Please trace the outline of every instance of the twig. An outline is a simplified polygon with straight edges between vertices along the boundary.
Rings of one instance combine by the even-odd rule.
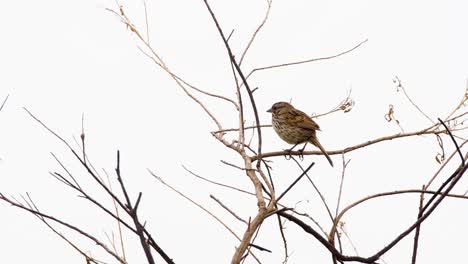
[[[356,247],[352,241],[349,235],[348,236],[348,232],[345,230],[344,225],[343,223],[340,223],[340,229],[342,232],[346,237],[348,241],[353,249],[354,253],[357,255],[359,255],[359,253]],[[341,249],[340,247],[340,252],[342,252]]]
[[[5,107],[4,106],[6,103],[9,97],[9,95],[7,95],[2,104],[0,107],[0,111],[3,111],[1,110]]]
[[[447,179],[438,189],[436,192],[436,193],[440,193],[446,186],[450,184],[455,176],[453,174],[452,177]],[[429,200],[424,206],[422,210],[425,211],[428,209],[431,204],[431,203],[435,201],[436,195],[433,195]],[[455,140],[449,130],[448,132],[452,139],[453,140],[458,152],[461,154],[461,151]],[[463,156],[462,157],[461,155],[462,163],[461,167],[463,167],[465,164]],[[468,153],[467,154],[468,156]]]
[[[210,194],[210,198],[211,198],[215,201],[222,207],[227,211],[233,216],[240,221],[246,224],[248,224],[248,222],[240,217],[225,205],[218,199],[213,195]]]
[[[239,245],[236,249],[231,261],[231,263],[239,263],[245,252],[249,248],[249,244],[252,237],[268,215],[268,213],[274,211],[276,206],[274,196],[274,192],[271,193],[272,197],[272,201],[266,208],[266,204],[262,194],[263,186],[255,173],[252,169],[252,163],[250,158],[246,155],[244,150],[240,150],[239,152],[244,160],[245,166],[247,168],[246,173],[254,186],[257,200],[258,212],[248,226]],[[231,62],[234,66],[243,83],[248,94],[254,115],[257,127],[258,143],[258,155],[261,155],[262,145],[262,136],[260,126],[259,116],[254,97],[252,91],[249,86],[247,80],[235,59],[234,55],[220,26],[217,19],[210,6],[207,0],[204,0],[205,5],[213,20],[225,46]],[[265,176],[264,180],[268,186],[268,190],[272,190],[271,184]],[[261,163],[256,163],[257,171],[261,171]]]
[[[240,170],[243,171],[248,170],[245,168],[243,168],[239,166],[228,162],[223,160],[220,160],[220,162],[226,165]]]
[[[340,260],[345,261],[356,261],[364,263],[375,263],[376,259],[374,260],[357,256],[347,256],[340,253],[334,246],[311,227],[302,221],[300,219],[293,216],[284,212],[278,212],[278,215],[287,219],[293,222],[299,226],[306,232],[310,234],[315,238],[323,245],[335,256]]]
[[[425,186],[426,189],[430,188],[429,187],[435,179],[445,167],[454,156],[458,153],[458,149],[452,152],[452,153],[445,161],[440,167],[437,171],[431,178]],[[467,142],[468,144],[468,140],[465,140],[460,146],[461,149]]]
[[[230,128],[228,129],[224,129],[210,132],[216,134],[228,132],[236,132],[240,130],[239,128]],[[272,125],[270,124],[266,125],[262,125],[258,126],[255,125],[251,126],[246,126],[245,125],[244,130],[254,129],[257,129],[257,127],[263,128],[268,127],[272,127]]]
[[[90,263],[105,263],[103,262],[95,259],[87,254],[76,245],[72,242],[64,235],[54,228],[46,219],[46,218],[40,215],[36,214],[34,214],[38,219],[42,221],[45,225],[61,238],[82,255]],[[28,193],[26,194],[29,200],[27,200],[23,197],[25,201],[29,208],[39,211],[38,207],[36,205],[33,201]],[[123,264],[127,263],[126,262],[125,259],[120,259],[119,262]]]
[[[160,177],[155,174],[150,170],[148,168],[148,172],[156,179],[164,185],[179,195],[204,211],[217,221],[219,223],[223,226],[235,237],[240,241],[241,240],[239,236],[229,227],[221,220],[216,216],[208,210],[199,204],[194,201],[190,198],[167,183]]]
[[[120,167],[120,153],[121,152],[117,151],[117,163],[115,171],[116,171],[117,179],[120,185],[126,201],[127,212],[132,219],[136,228],[137,234],[140,239],[140,242],[144,252],[147,259],[150,264],[155,264],[155,262],[150,249],[149,244],[146,240],[145,234],[143,230],[144,229],[138,218],[137,211],[138,206],[140,202],[142,193],[140,192],[137,200],[134,207],[128,195],[125,185],[121,176]],[[173,263],[173,260],[160,248],[156,250],[162,258],[168,263]]]
[[[402,84],[402,83],[398,76],[395,76],[394,83],[397,83],[397,92],[399,88],[400,89],[402,90],[405,96],[416,109],[427,119],[433,124],[435,124],[435,122],[426,114],[417,106],[409,96],[406,91],[406,90]]]
[[[299,182],[302,177],[307,174],[308,171],[314,166],[315,162],[312,162],[301,174],[281,195],[279,195],[276,201],[279,202],[284,195],[298,182]]]
[[[105,9],[118,17],[122,23],[126,25],[129,30],[135,34],[150,52],[151,52],[152,56],[141,49],[139,50],[147,56],[162,69],[171,76],[171,77],[176,83],[184,92],[190,98],[202,108],[205,112],[213,121],[217,126],[220,131],[222,128],[221,124],[217,119],[211,112],[199,99],[189,92],[185,86],[183,81],[174,74],[166,65],[162,59],[153,48],[145,39],[135,26],[131,22],[124,12],[122,7],[119,5],[119,12],[108,8]],[[233,102],[232,100],[229,101]]]
[[[398,236],[384,248],[371,257],[373,259],[377,259],[381,256],[387,252],[392,248],[400,241],[415,229],[419,225],[426,220],[439,205],[452,189],[463,175],[468,167],[468,166],[464,165],[466,166],[461,167],[454,172],[448,179],[452,182],[443,193],[439,193],[440,195],[439,200],[435,201],[432,207],[427,210],[425,214],[420,218],[412,225]],[[434,196],[439,194],[437,192]]]
[[[340,206],[342,193],[344,181],[345,176],[345,172],[348,164],[349,164],[350,160],[346,161],[345,160],[345,156],[343,153],[342,158],[342,173],[340,183],[339,191],[337,201],[337,205],[335,211],[335,218],[338,214],[339,206]]]
[[[259,232],[260,234],[260,228],[261,230],[262,222],[257,229],[254,236],[253,237],[246,250],[248,251],[246,255],[246,257],[250,254],[253,252],[250,250],[252,245],[255,245],[253,244],[258,236]],[[253,255],[252,256],[254,257],[258,264],[261,264],[260,260]],[[246,258],[243,259],[242,264],[246,261]],[[250,218],[249,221],[250,223]]]
[[[62,142],[66,145],[76,158],[86,170],[91,177],[99,184],[112,199],[114,199],[121,208],[128,212],[128,207],[124,205],[112,191],[105,185],[100,176],[96,175],[93,170],[77,153],[70,145],[70,144],[61,137],[30,112],[25,108],[24,109],[27,113],[47,130]],[[148,244],[152,247],[169,263],[173,263],[168,256],[164,257],[165,253],[154,240],[148,232],[143,227],[142,229],[143,233],[148,237],[149,242]],[[134,232],[137,232],[129,226],[125,222],[118,218],[110,211],[95,200],[88,196],[86,198],[97,205],[107,213],[117,219],[128,228]],[[77,191],[83,192],[83,190],[76,188]]]
[[[204,0],[205,5],[207,8],[225,45],[227,51],[231,62],[232,62],[236,69],[236,70],[241,78],[243,83],[244,84],[250,99],[255,118],[256,124],[258,126],[260,126],[258,111],[255,102],[252,91],[249,86],[247,80],[235,59],[235,58],[229,45],[219,24],[217,19],[210,6],[207,0]],[[258,153],[261,154],[262,140],[261,131],[260,127],[257,127],[258,141]]]
[[[117,255],[111,250],[103,243],[93,236],[84,231],[77,227],[54,217],[43,213],[34,209],[27,207],[24,205],[14,201],[8,198],[1,193],[0,194],[0,200],[3,200],[13,206],[24,210],[33,214],[33,215],[42,217],[53,221],[68,228],[68,229],[72,230],[94,242],[97,245],[102,248],[108,253],[121,263],[122,263],[122,261],[118,255]]]
[[[147,11],[146,1],[143,1],[144,7],[145,19],[146,31],[147,41],[149,45],[150,43],[149,26],[148,20]]]
[[[272,251],[266,248],[256,245],[251,243],[251,244],[248,246],[253,247],[262,251],[266,251],[267,252],[272,253]]]
[[[314,223],[320,230],[324,236],[327,236],[328,234],[325,230],[320,224],[318,221],[308,214],[307,213],[303,213],[296,211],[296,208],[299,203],[300,202],[297,202],[294,208],[295,209],[292,209],[293,214],[305,217]]]
[[[349,90],[345,99],[344,99],[335,107],[329,111],[327,112],[315,115],[312,115],[312,118],[316,118],[324,116],[338,111],[342,111],[345,113],[347,113],[351,111],[355,104],[355,101],[350,97],[351,95],[351,90]]]
[[[419,237],[421,225],[419,224],[416,228],[414,239],[413,247],[412,264],[416,264],[416,261],[418,246]],[[417,219],[421,218],[423,213],[422,207],[423,207],[424,196],[424,192],[421,192],[420,196],[420,200],[418,214]],[[423,185],[422,190],[425,190],[425,186],[424,187]]]
[[[450,130],[444,122],[439,118],[438,117],[439,122],[443,125],[450,136],[450,137],[452,140],[452,141],[456,147],[457,152],[458,152],[461,159],[462,165],[463,167],[465,164],[465,160],[462,153],[461,152],[460,148],[457,143]]]
[[[335,222],[333,226],[331,231],[329,233],[330,239],[332,239],[336,232],[338,223],[339,223],[344,215],[351,209],[357,206],[358,205],[370,200],[377,198],[388,196],[399,195],[404,194],[419,193],[417,194],[423,193],[439,195],[438,192],[430,190],[408,189],[406,190],[401,190],[395,191],[385,192],[374,194],[358,200],[352,203],[346,207],[342,210],[341,211],[335,219]],[[468,196],[464,195],[447,194],[447,198],[448,197],[463,199],[467,199],[468,201]]]
[[[82,152],[83,158],[82,158],[84,162],[85,163],[86,163],[86,159],[85,142],[85,138],[84,121],[84,113],[82,113],[82,122],[81,126],[82,124],[82,129],[80,137],[81,138],[82,146]]]
[[[271,9],[272,1],[273,0],[266,0],[268,5],[267,10],[263,19],[259,25],[256,29],[243,52],[239,61],[239,65],[242,65],[244,58],[250,47],[254,41],[257,35],[264,25],[268,19],[269,14]]]
[[[340,260],[345,261],[358,261],[364,263],[374,263],[384,254],[410,233],[428,217],[438,206],[446,196],[449,196],[449,193],[464,173],[468,168],[468,165],[464,165],[459,167],[448,179],[451,183],[443,193],[439,191],[433,195],[440,195],[439,199],[425,213],[412,225],[398,236],[386,246],[375,254],[370,257],[366,258],[355,256],[346,256],[337,251],[335,247],[309,226],[294,216],[281,212],[277,213],[281,216],[284,217],[300,226],[303,230],[312,235],[320,242],[334,255]],[[332,238],[336,229],[336,221],[329,236]],[[336,219],[337,222],[347,209],[345,208]],[[424,191],[418,190],[415,192],[422,192]]]
[[[201,205],[190,198],[167,183],[160,177],[155,174],[150,170],[148,168],[148,172],[156,179],[161,183],[182,197],[199,208],[205,212],[213,218],[230,232],[234,237],[240,241],[241,241],[241,238],[229,227],[220,219],[218,217],[208,210]],[[256,256],[252,253],[252,256],[257,260],[258,260]]]
[[[193,172],[187,168],[183,165],[182,166],[184,170],[185,170],[194,176],[198,178],[213,184],[227,188],[240,192],[248,194],[255,196],[255,193],[243,190],[232,186],[217,182],[207,179]]]
[[[125,247],[124,243],[122,229],[122,223],[119,221],[117,221],[117,224],[119,235],[120,244],[122,252],[122,256],[125,261],[126,259]],[[116,201],[112,199],[115,212],[115,214],[120,220],[120,211]],[[109,188],[112,192],[112,186],[109,175],[108,174],[105,170],[104,172],[107,177],[107,183],[109,187]]]
[[[244,108],[243,104],[242,95],[240,88],[239,80],[238,80],[235,68],[232,62],[231,60],[230,66],[235,83],[236,92],[238,109],[238,120],[240,129],[238,131],[238,148],[242,154],[243,150],[244,152],[245,143],[245,139],[244,122],[245,124],[244,115]]]
[[[465,106],[465,103],[468,99],[468,78],[467,80],[466,87],[462,98],[459,103],[454,109],[444,120],[446,122],[449,120],[456,111]]]
[[[316,185],[312,180],[307,173],[305,175],[313,187],[316,192],[319,196],[329,216],[331,221],[333,222],[333,217],[330,208],[327,203],[322,193]],[[300,163],[292,156],[291,157],[302,171],[304,171],[304,170]]]
[[[400,129],[403,134],[404,132],[404,130],[402,126],[401,125],[399,120],[395,118],[394,113],[395,113],[394,106],[391,104],[390,103],[388,112],[386,113],[384,117],[387,122],[395,121],[395,122],[398,126]]]
[[[349,53],[358,48],[363,44],[368,41],[368,39],[364,39],[366,40],[362,41],[358,44],[352,48],[340,53],[330,56],[318,58],[309,59],[300,61],[285,63],[255,68],[247,75],[247,79],[254,73],[258,71],[266,70],[271,69],[289,66],[302,64],[317,61],[333,59]]]
[[[286,263],[289,255],[288,254],[288,247],[286,238],[284,232],[284,228],[279,215],[277,215],[278,225],[279,225],[279,229],[283,243],[284,248],[284,252],[285,256],[284,259],[283,264]]]

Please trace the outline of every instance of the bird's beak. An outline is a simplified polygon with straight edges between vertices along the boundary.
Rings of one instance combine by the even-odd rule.
[[[271,109],[267,110],[268,113],[272,113],[272,109],[270,108]]]

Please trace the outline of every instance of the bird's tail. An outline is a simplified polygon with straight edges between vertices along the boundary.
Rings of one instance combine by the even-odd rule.
[[[321,151],[327,159],[331,166],[334,167],[333,162],[325,150],[316,137],[311,139],[310,138],[310,143],[311,143],[320,149]]]

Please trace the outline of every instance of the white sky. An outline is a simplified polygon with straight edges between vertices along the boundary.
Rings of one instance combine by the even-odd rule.
[[[64,146],[25,113],[24,106],[70,142],[81,133],[81,117],[84,112],[88,153],[96,167],[105,169],[113,176],[117,148],[121,150],[123,174],[135,199],[139,191],[144,192],[140,214],[160,244],[177,263],[228,263],[237,243],[230,234],[211,218],[154,180],[147,172],[148,168],[225,220],[240,236],[245,228],[209,198],[212,193],[246,218],[255,214],[255,199],[201,182],[183,170],[181,164],[205,177],[250,190],[250,183],[242,172],[221,164],[220,159],[241,165],[241,160],[209,135],[216,127],[201,109],[184,95],[171,79],[138,50],[139,43],[118,19],[104,8],[116,8],[114,1],[5,1],[0,10],[0,101],[9,94],[10,98],[0,116],[0,192],[18,197],[27,191],[44,211],[74,223],[106,241],[105,233],[116,232],[115,223],[51,177],[49,171],[62,171],[49,152],[56,154],[84,184],[91,182]],[[351,88],[356,105],[349,114],[338,113],[319,118],[318,122],[322,128],[319,138],[327,150],[339,149],[400,131],[395,123],[386,123],[384,116],[390,103],[396,107],[395,115],[407,133],[430,125],[395,88],[393,77],[399,76],[413,100],[433,119],[446,116],[463,96],[468,75],[467,1],[282,1],[276,0],[273,5],[269,20],[248,53],[242,68],[247,72],[255,67],[332,55],[348,49],[365,39],[370,39],[362,47],[338,59],[260,72],[252,76],[250,86],[260,88],[255,93],[262,123],[269,123],[271,117],[265,112],[275,101],[289,101],[307,113],[323,113],[335,106]],[[147,1],[150,42],[174,72],[201,88],[234,98],[234,85],[226,53],[202,1]],[[434,135],[382,143],[351,153],[345,157],[352,159],[346,175],[342,207],[355,200],[377,192],[421,187],[439,167],[434,158],[438,150]],[[83,258],[31,215],[1,203],[0,247],[3,263],[84,263]],[[417,194],[395,198],[376,200],[358,207],[345,217],[346,228],[360,254],[366,257],[389,242],[416,218]],[[464,256],[467,217],[466,202],[448,199],[423,226],[418,263],[454,263]],[[266,1],[211,1],[225,33],[235,30],[230,42],[238,58],[255,28],[263,17]],[[330,256],[319,243],[301,233],[296,226],[288,222],[286,231],[291,255],[290,263],[328,263]],[[317,162],[311,174],[331,206],[335,207],[341,167],[329,168],[324,157],[305,157],[304,166],[313,160]],[[292,206],[300,200],[298,208],[313,216],[328,229],[330,222],[310,185],[305,180],[283,201]],[[264,263],[279,263],[283,255],[283,246],[278,233],[276,218],[265,223],[257,243],[272,250],[273,254],[258,252]],[[300,172],[291,161],[274,158],[276,188],[285,188]],[[208,98],[201,97],[227,128],[237,127],[237,117],[231,105]],[[387,263],[408,263],[411,255],[412,239],[411,235],[384,257]],[[137,26],[144,32],[144,8],[141,0],[121,2]],[[126,236],[129,263],[143,263],[143,253],[134,236]],[[269,129],[264,129],[264,152],[288,147]],[[102,250],[79,238],[80,245],[94,256],[102,256]],[[100,189],[89,187],[97,197],[104,197]],[[464,192],[468,185],[466,181],[460,183],[459,192]],[[454,147],[445,139],[446,149],[451,152]],[[345,246],[346,254],[353,254],[352,248]],[[340,157],[332,156],[336,164],[340,164]]]

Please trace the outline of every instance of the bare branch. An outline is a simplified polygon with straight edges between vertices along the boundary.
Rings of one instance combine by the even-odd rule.
[[[263,19],[259,25],[256,29],[243,52],[239,61],[239,65],[242,65],[242,63],[250,47],[254,41],[257,35],[264,25],[268,19],[269,14],[271,9],[272,1],[273,0],[266,0],[267,4],[267,9],[265,15]]]
[[[309,170],[313,167],[315,163],[313,161],[300,175],[295,181],[291,184],[290,185],[283,193],[278,196],[277,201],[280,201],[283,196],[301,179],[304,175],[306,175]]]
[[[421,224],[419,224],[416,228],[414,239],[413,247],[412,264],[416,264],[417,251],[418,247],[419,236],[420,232]],[[420,201],[418,213],[417,217],[418,219],[422,217],[423,211],[424,192],[421,192],[420,197]],[[423,185],[422,190],[425,190],[425,186],[424,187]]]
[[[394,83],[398,84],[397,85],[397,92],[400,88],[402,90],[405,96],[416,109],[427,119],[433,124],[435,124],[435,122],[426,114],[419,108],[409,96],[406,91],[406,90],[402,84],[402,83],[398,76],[395,76]]]
[[[126,201],[126,210],[129,215],[132,219],[134,223],[138,237],[139,237],[141,245],[147,259],[150,264],[155,264],[154,258],[153,258],[149,244],[146,239],[144,229],[138,218],[137,209],[139,204],[141,200],[141,191],[139,194],[137,201],[133,207],[130,199],[125,185],[121,176],[120,167],[120,153],[121,152],[117,151],[117,163],[115,171],[116,171],[117,179],[120,185]],[[168,263],[174,263],[172,259],[157,245],[156,250],[163,259]]]
[[[190,202],[204,211],[212,217],[219,223],[223,226],[235,237],[240,241],[241,240],[239,236],[229,227],[220,219],[211,212],[199,204],[194,201],[190,198],[167,183],[166,182],[162,180],[163,179],[152,172],[152,171],[148,169],[149,173],[156,179],[164,185],[172,190],[182,197],[189,201]]]
[[[33,208],[24,205],[16,201],[14,201],[8,198],[1,193],[0,194],[0,199],[6,202],[15,207],[19,208],[32,214],[38,217],[41,217],[45,219],[48,219],[66,227],[69,229],[74,231],[92,241],[97,245],[103,249],[109,254],[115,258],[120,263],[126,263],[122,259],[111,250],[103,243],[93,236],[79,228],[71,224],[65,222],[59,219],[41,212]]]
[[[215,201],[223,208],[227,211],[238,220],[246,224],[248,224],[248,222],[240,217],[225,205],[218,199],[213,195],[210,194],[210,198],[211,198]]]
[[[189,92],[182,81],[177,78],[175,74],[168,68],[162,59],[153,48],[145,39],[135,26],[133,24],[130,19],[126,16],[121,6],[119,6],[119,12],[106,8],[110,12],[116,15],[121,21],[123,23],[130,29],[152,54],[151,56],[142,50],[141,51],[151,59],[162,69],[171,76],[171,77],[176,83],[184,92],[188,96],[202,108],[205,112],[215,123],[218,127],[218,129],[223,129],[220,123],[217,119],[205,105],[197,98]]]
[[[445,167],[452,158],[458,153],[458,149],[456,149],[445,161],[438,170],[431,178],[425,186],[426,189],[430,188],[429,187],[436,178]],[[460,146],[460,148],[464,146],[467,142],[468,144],[468,140],[465,140]]]
[[[4,107],[9,97],[9,95],[7,95],[7,96],[4,100],[1,106],[0,105],[0,110],[1,112]]]
[[[342,157],[342,171],[340,183],[338,195],[336,208],[335,211],[335,218],[338,214],[338,211],[340,206],[342,193],[343,189],[344,180],[345,176],[345,172],[348,165],[351,160],[345,161],[345,156],[343,152]]]
[[[452,140],[461,159],[462,165],[462,167],[465,163],[465,160],[462,153],[461,152],[460,148],[457,143],[450,130],[444,122],[439,118],[438,117],[439,122],[443,125],[450,136],[450,137]]]
[[[211,8],[207,0],[203,0],[209,12],[224,43],[229,56],[230,60],[235,67],[236,70],[239,75],[240,76],[249,96],[254,114],[256,123],[257,126],[260,126],[258,111],[255,102],[252,91],[247,83],[247,79],[244,75],[239,65],[236,61],[231,49],[218,22],[218,21]],[[262,141],[261,130],[259,127],[257,127],[258,140],[258,153],[261,154]]]
[[[436,126],[432,126],[425,129],[413,132],[407,133],[400,133],[388,136],[382,137],[362,143],[339,150],[327,151],[327,155],[334,155],[351,152],[352,151],[375,144],[383,141],[387,141],[400,138],[423,135],[430,134],[441,134],[446,133],[445,131],[435,130]],[[289,155],[323,155],[322,151],[294,151],[284,150],[280,151],[264,153],[260,155],[256,155],[252,157],[252,160],[262,159],[264,158],[280,156]]]
[[[336,58],[351,52],[356,49],[360,47],[363,44],[368,41],[368,39],[364,39],[366,40],[362,41],[358,44],[352,48],[338,54],[330,56],[318,58],[309,59],[300,61],[284,63],[268,66],[259,67],[254,69],[247,75],[247,79],[254,73],[258,71],[266,70],[283,67],[302,64],[307,63],[324,60],[328,60]]]

